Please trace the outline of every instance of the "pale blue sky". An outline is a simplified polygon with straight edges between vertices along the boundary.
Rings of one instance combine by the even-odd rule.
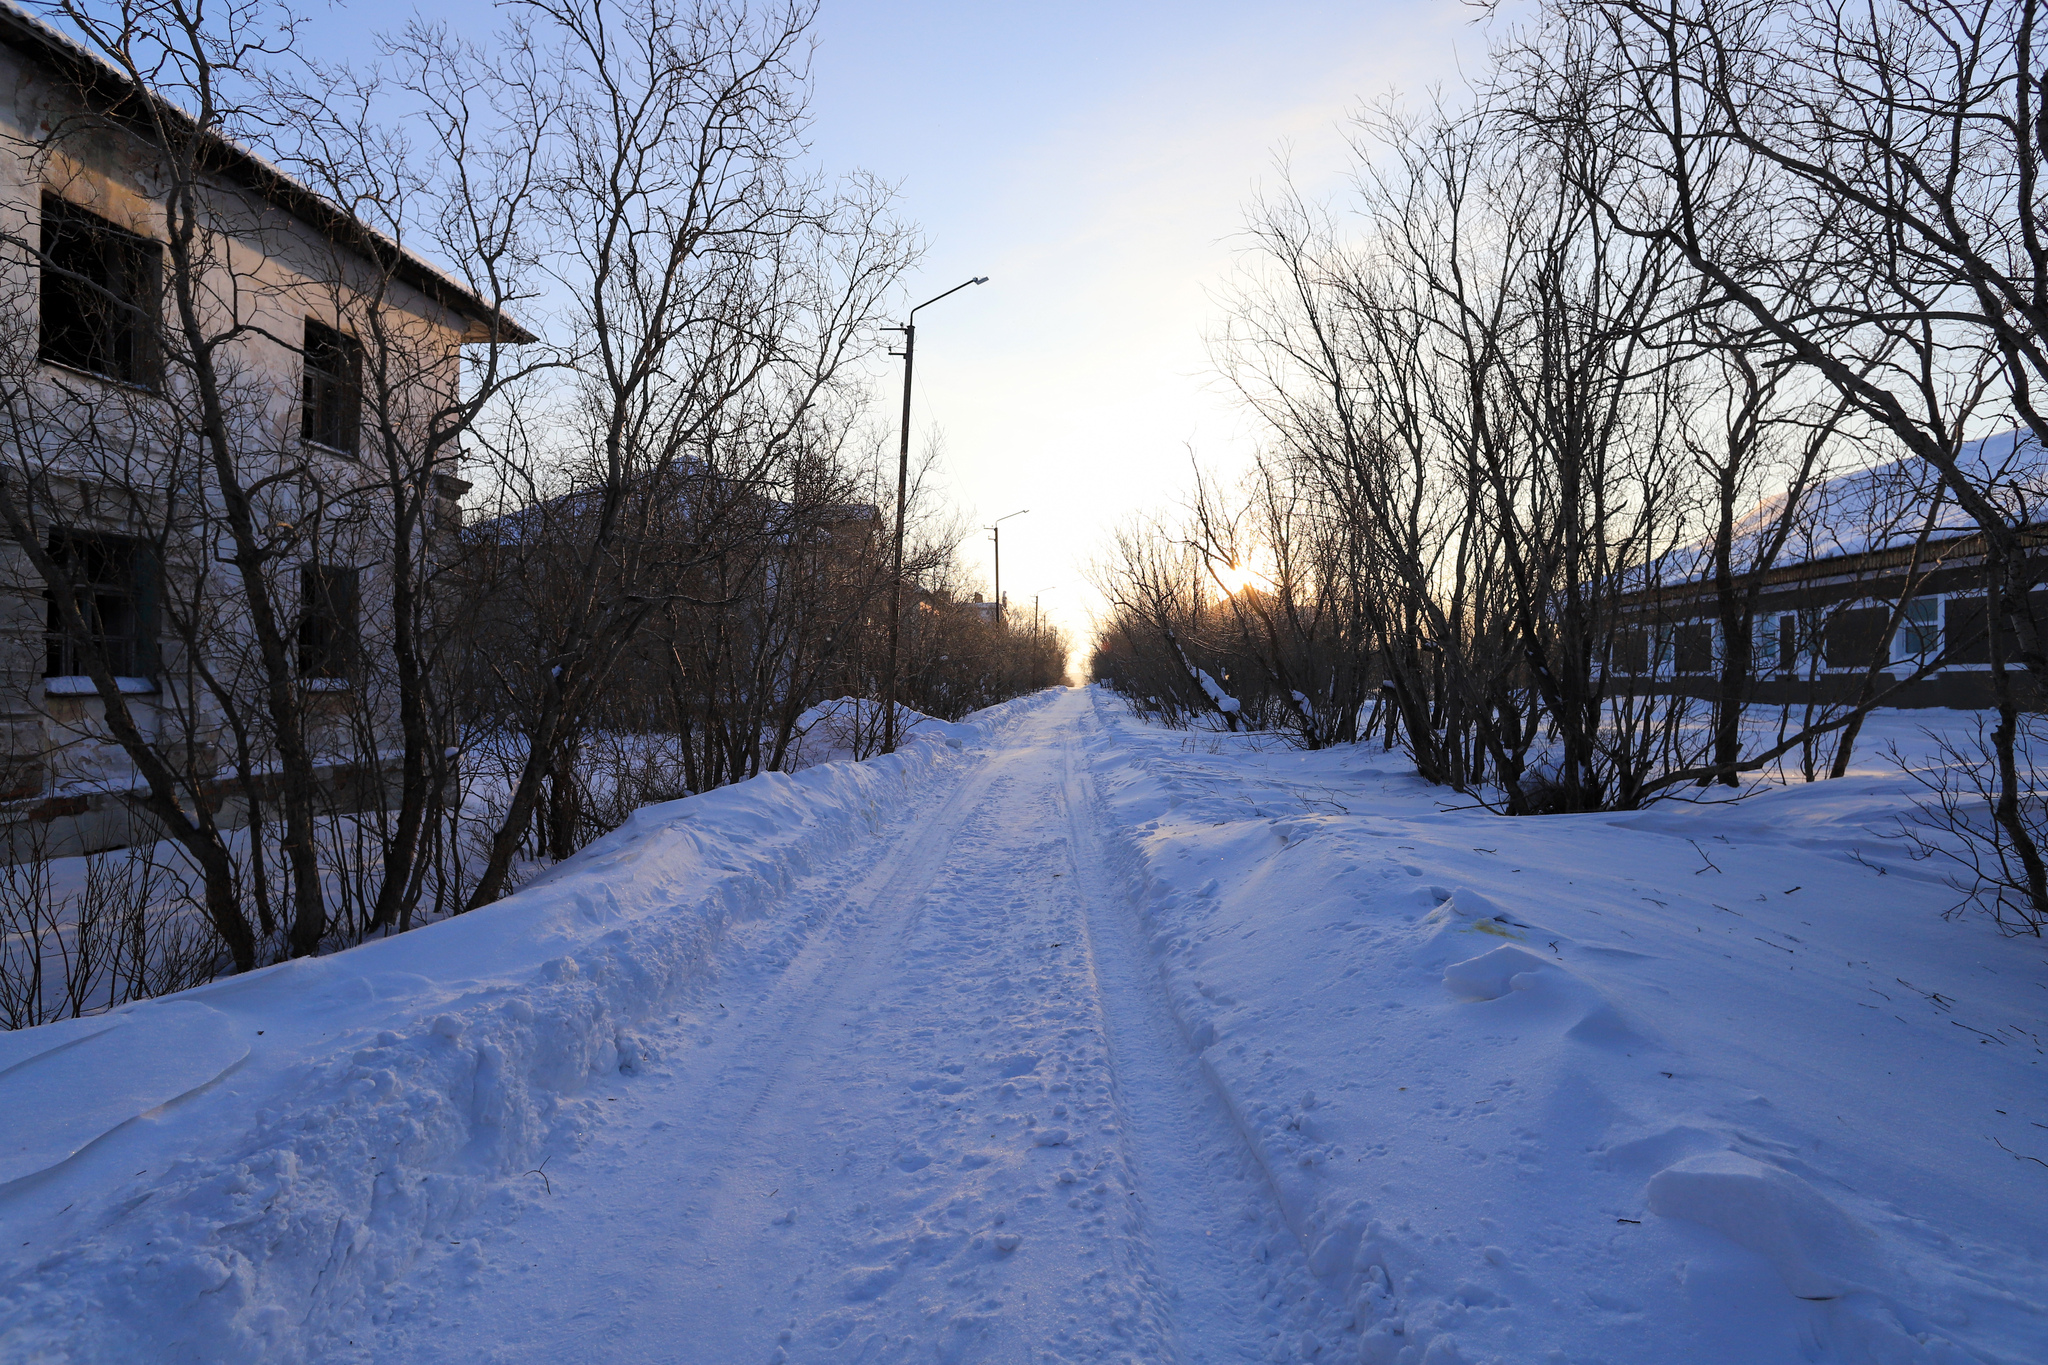
[[[1240,464],[1254,435],[1211,381],[1204,339],[1230,268],[1246,203],[1274,177],[1275,155],[1286,147],[1302,181],[1334,189],[1344,170],[1340,122],[1364,100],[1457,82],[1459,60],[1476,61],[1487,37],[1474,7],[1455,0],[1308,0],[1260,6],[1210,0],[986,3],[969,0],[826,0],[817,31],[814,151],[824,167],[866,169],[901,187],[901,212],[922,226],[930,252],[907,292],[913,304],[975,274],[992,280],[921,314],[915,433],[944,432],[943,491],[978,523],[1027,506],[1032,513],[1005,524],[1003,579],[1014,609],[1037,593],[1082,646],[1093,598],[1080,569],[1113,524],[1132,512],[1168,505],[1186,488],[1190,447],[1207,465]],[[406,16],[411,4],[367,0],[323,16],[315,28],[335,50]],[[475,28],[492,24],[488,3],[419,7]],[[987,537],[976,534],[965,548],[987,587]]]
[[[901,184],[905,211],[922,224],[931,246],[913,303],[976,273],[992,279],[921,314],[916,417],[943,430],[946,492],[980,522],[1028,506],[1032,514],[1005,524],[1003,580],[1014,609],[1046,589],[1045,607],[1082,637],[1094,599],[1079,567],[1123,515],[1169,503],[1186,487],[1189,451],[1218,466],[1241,462],[1253,433],[1211,381],[1204,336],[1232,261],[1244,208],[1285,146],[1304,180],[1332,185],[1343,172],[1341,121],[1363,99],[1455,80],[1458,51],[1480,51],[1473,9],[1451,0],[1256,5],[1190,2],[963,4],[913,0],[827,0],[818,34],[816,151],[827,165],[858,164]],[[985,536],[967,547],[986,566]]]

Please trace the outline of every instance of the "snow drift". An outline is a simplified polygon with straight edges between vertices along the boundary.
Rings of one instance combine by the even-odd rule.
[[[426,1246],[462,1225],[511,1178],[535,1171],[567,1105],[592,1079],[638,1066],[647,1056],[637,1028],[705,980],[719,942],[735,922],[764,913],[791,878],[850,851],[912,786],[941,778],[959,750],[1051,693],[981,712],[972,724],[918,730],[896,756],[773,775],[637,812],[625,825],[488,909],[326,958],[295,961],[91,1019],[0,1037],[0,1211],[11,1237],[0,1261],[0,1359],[293,1362],[344,1345],[353,1325],[374,1319]]]
[[[2048,1041],[2039,1030],[2042,954],[1975,921],[1944,922],[1955,895],[1888,837],[1914,788],[1888,764],[1727,805],[1518,820],[1444,809],[1398,757],[1355,745],[1307,755],[1256,736],[1214,736],[1203,755],[1099,695],[1091,759],[1173,1014],[1258,1163],[1293,1236],[1272,1269],[1317,1325],[1290,1358],[1392,1365],[1533,1362],[1951,1365],[2048,1360],[2048,1179],[2012,1154],[2048,1156]],[[1957,716],[1875,716],[1871,727],[1911,745],[1920,725]]]

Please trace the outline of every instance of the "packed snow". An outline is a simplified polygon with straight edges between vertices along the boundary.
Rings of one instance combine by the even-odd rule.
[[[843,708],[816,715],[818,765],[654,807],[494,907],[336,956],[275,967],[113,1013],[0,1037],[0,1356],[37,1361],[1333,1361],[1415,1365],[2041,1362],[2048,1354],[2048,1102],[2041,1023],[2048,971],[2040,943],[1998,937],[1896,833],[1917,787],[1881,754],[1955,713],[1881,713],[1849,778],[1634,813],[1511,819],[1451,806],[1376,744],[1302,753],[1270,735],[1170,731],[1138,721],[1100,689],[1071,689],[918,731],[895,757],[827,760]]]

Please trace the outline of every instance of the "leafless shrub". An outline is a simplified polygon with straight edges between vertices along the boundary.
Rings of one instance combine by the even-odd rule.
[[[9,1029],[36,1025],[65,1015],[51,1012],[45,989],[46,975],[54,971],[62,992],[73,955],[60,908],[51,891],[51,865],[47,858],[32,856],[24,861],[0,865],[0,972],[0,1018]]]
[[[60,860],[47,856],[47,833],[33,824],[23,831],[26,856],[0,866],[0,1024],[16,1029],[102,1011],[132,1001],[187,988],[210,980],[229,964],[225,948],[208,923],[186,867],[167,859],[157,844]],[[76,879],[76,889],[60,889],[60,879]]]
[[[677,735],[600,733],[587,738],[573,777],[577,785],[573,839],[577,847],[619,827],[639,808],[682,798],[692,794],[683,782]]]
[[[2040,759],[2048,756],[2048,716],[2030,712],[2017,718],[2011,744],[2002,744],[1995,725],[1979,717],[1971,730],[1922,731],[1935,748],[1933,762],[1910,759],[1893,744],[1888,751],[1893,762],[1925,789],[1926,797],[1902,823],[1902,831],[1920,857],[1952,866],[1949,883],[1965,897],[1950,915],[1973,907],[1988,915],[2003,934],[2042,936],[2048,928],[2040,857],[2032,851],[2048,842],[2048,801]],[[2008,762],[2017,781],[2007,786]]]

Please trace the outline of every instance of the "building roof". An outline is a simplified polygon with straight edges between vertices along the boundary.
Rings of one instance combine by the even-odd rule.
[[[1935,512],[1930,545],[1975,535],[1977,521],[1943,493],[1935,469],[1917,457],[1908,457],[1829,478],[1810,489],[1794,509],[1792,527],[1772,569],[1819,564],[1912,547],[1926,526],[1930,508]],[[2048,454],[2031,434],[2009,431],[1965,444],[1958,455],[1961,466],[2017,526],[2048,525]],[[1785,493],[1764,500],[1737,522],[1731,560],[1736,573],[1751,571],[1784,513]],[[1712,573],[1712,541],[1704,538],[1670,551],[1655,563],[1650,576],[1665,588],[1700,581]]]
[[[209,158],[208,170],[299,219],[337,245],[363,256],[432,300],[488,330],[494,323],[501,338],[516,345],[537,341],[537,337],[507,313],[484,302],[474,292],[250,150],[214,133],[204,135]],[[71,80],[81,95],[111,121],[141,127],[144,121],[136,107],[143,100],[153,101],[161,115],[190,133],[197,123],[174,103],[139,85],[118,69],[9,0],[0,0],[0,41]]]
[[[473,536],[511,545],[598,511],[607,492],[601,483],[580,486],[498,515],[478,519],[468,529]],[[830,527],[876,523],[880,508],[868,503],[802,504],[763,495],[753,498],[752,509],[760,518],[759,531],[770,540],[790,537],[798,520],[811,527]],[[664,533],[672,534],[691,518],[690,489],[713,485],[730,490],[744,487],[737,481],[727,479],[697,457],[687,455],[660,476],[673,490],[672,508],[682,520],[667,527]],[[645,486],[654,476],[642,473],[631,480],[633,488]]]

